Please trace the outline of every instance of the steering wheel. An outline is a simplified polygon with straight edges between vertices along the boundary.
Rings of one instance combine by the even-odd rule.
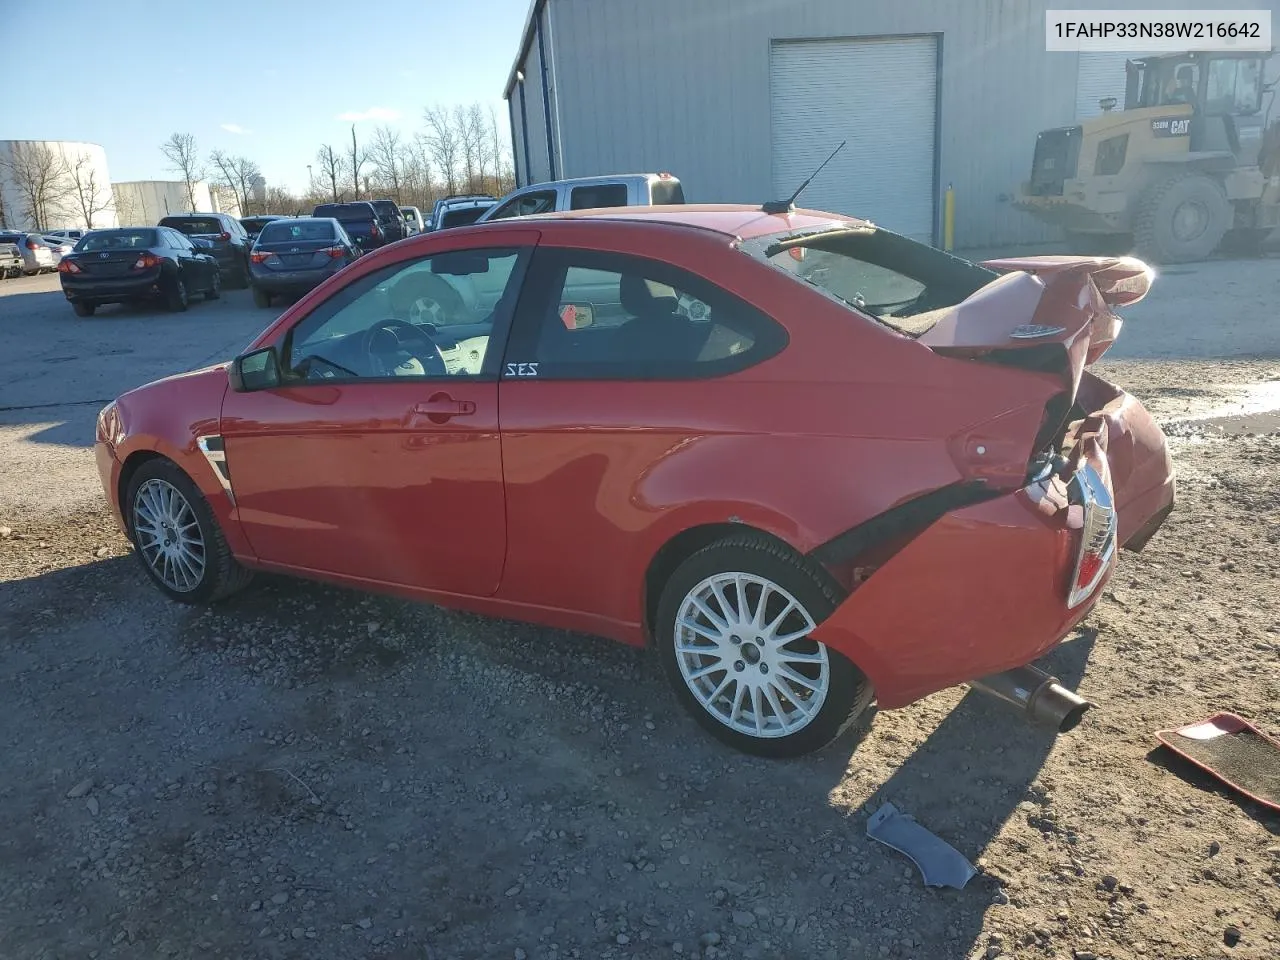
[[[363,335],[362,347],[380,376],[394,376],[394,368],[389,366],[385,358],[385,352],[376,348],[379,337],[389,338],[394,342],[391,349],[404,349],[408,353],[407,344],[416,341],[429,347],[423,356],[412,354],[423,366],[425,375],[447,375],[448,371],[442,354],[426,330],[407,321],[396,318],[387,318],[370,327]]]

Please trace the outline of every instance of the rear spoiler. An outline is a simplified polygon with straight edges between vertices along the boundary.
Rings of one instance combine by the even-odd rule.
[[[1052,278],[1069,273],[1088,274],[1104,300],[1109,306],[1122,307],[1137,303],[1147,295],[1154,280],[1154,272],[1144,261],[1130,257],[1040,256],[989,260],[982,262],[981,266],[997,272],[1025,272],[1039,277],[1047,282]]]

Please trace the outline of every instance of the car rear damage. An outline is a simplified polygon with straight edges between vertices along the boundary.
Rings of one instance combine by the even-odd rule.
[[[1052,384],[1034,427],[1025,409],[1006,411],[952,439],[950,451],[965,479],[891,511],[898,518],[879,531],[850,530],[813,552],[831,570],[852,563],[849,595],[813,636],[850,659],[871,678],[881,708],[896,708],[962,682],[1016,705],[1031,719],[1065,731],[1076,724],[1089,704],[1030,664],[1064,639],[1092,608],[1114,570],[1119,547],[1140,550],[1167,518],[1175,498],[1174,472],[1163,434],[1139,401],[1086,370],[1113,344],[1123,324],[1113,309],[1142,300],[1153,280],[1147,265],[1130,258],[1049,257],[986,262],[982,266],[1001,275],[949,309],[940,310],[917,340],[942,356],[999,369],[1026,371],[1028,384]]]

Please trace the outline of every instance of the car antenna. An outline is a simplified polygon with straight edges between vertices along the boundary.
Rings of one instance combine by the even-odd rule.
[[[763,212],[770,214],[787,213],[795,209],[794,202],[800,194],[847,143],[847,139],[841,142],[823,162],[796,190],[787,200],[775,200],[764,203],[762,207]]]

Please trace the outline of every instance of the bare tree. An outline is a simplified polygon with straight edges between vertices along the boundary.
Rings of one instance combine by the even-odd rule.
[[[339,185],[339,179],[341,175],[342,159],[340,155],[333,146],[325,144],[321,147],[316,155],[316,159],[322,170],[322,175],[329,183],[333,204],[340,201]]]
[[[241,156],[230,156],[214,150],[209,159],[217,174],[218,182],[228,188],[234,193],[242,215],[249,215],[252,205],[252,191],[254,183],[261,175],[260,168],[253,161]]]
[[[271,185],[266,189],[265,202],[268,211],[276,213],[294,213],[299,214],[305,209],[314,209],[315,203],[308,203],[302,198],[297,197],[284,188],[277,185]]]
[[[8,171],[28,219],[36,230],[48,229],[51,217],[60,212],[63,204],[73,193],[66,161],[62,154],[44,143],[23,141],[12,143],[10,156],[1,163]]]
[[[69,174],[75,202],[87,229],[94,229],[94,219],[96,215],[105,211],[110,204],[110,187],[99,180],[97,168],[92,157],[79,154],[70,166]]]
[[[452,194],[457,192],[458,167],[460,144],[449,113],[441,105],[423,111],[427,128],[423,135],[423,143],[432,162],[443,180],[448,193]]]
[[[9,229],[8,212],[5,200],[3,187],[0,185],[0,229]]]
[[[472,121],[472,110],[459,105],[455,107],[452,116],[453,127],[461,151],[462,168],[465,178],[465,188],[472,192],[478,192],[477,174],[482,172],[480,161],[480,155],[482,144],[478,137],[476,128]]]
[[[361,170],[367,159],[367,152],[358,145],[355,127],[352,123],[351,132],[351,147],[347,158],[350,168],[352,185],[355,199],[359,199],[361,184]]]
[[[188,133],[175,133],[161,145],[161,151],[170,164],[170,169],[179,174],[183,178],[188,202],[187,209],[193,212],[196,208],[195,193],[195,184],[204,177],[204,169],[199,154],[195,137]]]
[[[383,185],[389,188],[397,204],[403,203],[402,190],[405,161],[399,133],[388,126],[382,126],[377,129],[370,149],[370,156],[376,173]]]

